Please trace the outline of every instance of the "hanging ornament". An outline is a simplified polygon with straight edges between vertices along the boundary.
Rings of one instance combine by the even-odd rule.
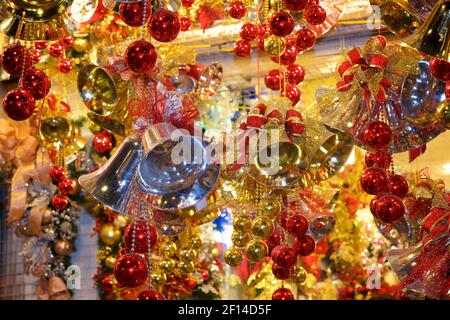
[[[130,250],[134,239],[134,248],[137,253],[147,253],[150,249],[154,247],[157,241],[157,235],[155,227],[143,220],[139,220],[128,225],[124,233],[124,242]],[[150,239],[150,248],[148,248],[148,236]]]
[[[72,46],[74,41],[74,37],[72,36],[68,36],[63,38],[60,40],[60,42],[64,47],[68,48]]]
[[[284,5],[286,9],[292,12],[296,13],[302,11],[307,5],[308,4],[308,0],[283,0]]]
[[[267,88],[271,89],[272,90],[280,90],[283,86],[284,88],[284,72],[280,70],[275,70],[275,69],[267,72],[264,78],[264,82]]]
[[[69,201],[68,200],[65,196],[61,195],[57,195],[51,198],[51,204],[54,209],[58,210],[62,210],[66,209],[69,205]]]
[[[294,300],[294,296],[292,292],[288,289],[283,287],[275,290],[272,295],[272,300]]]
[[[307,277],[307,271],[302,267],[296,267],[292,275],[291,280],[298,285],[300,285],[304,283],[306,281]]]
[[[286,224],[286,229],[291,235],[296,236],[304,236],[306,233],[308,229],[309,225],[308,221],[303,215],[299,215],[295,214],[297,215],[292,215],[288,220]]]
[[[34,44],[35,48],[39,50],[43,50],[47,48],[48,44],[48,42],[46,41],[38,41],[34,42]]]
[[[192,7],[193,3],[194,5],[195,0],[181,0],[182,6],[188,8]]]
[[[29,50],[20,44],[14,44],[10,46],[3,50],[1,57],[1,61],[3,69],[9,74],[18,76],[22,73],[22,69],[26,70],[30,68],[32,64],[32,56]]]
[[[152,14],[151,19],[149,24],[149,28],[151,36],[158,41],[163,42],[169,42],[177,38],[181,27],[179,18],[177,13],[166,9],[162,9]]]
[[[64,178],[66,179],[62,179],[58,184],[58,187],[60,191],[63,195],[68,195],[72,193],[75,187],[72,180],[68,178]]]
[[[62,256],[69,256],[72,251],[72,245],[68,240],[62,239],[61,240],[57,240],[54,246],[55,253]]]
[[[99,232],[99,237],[102,242],[108,246],[112,247],[113,246],[117,245],[121,239],[122,235],[122,232],[116,227],[111,223],[107,223],[103,224]]]
[[[267,38],[263,40],[263,51],[270,55],[274,56],[278,56],[283,53],[285,49],[285,45],[283,39],[274,35],[271,35],[267,37]],[[260,50],[261,48],[259,44]]]
[[[71,60],[67,59],[60,59],[58,63],[58,70],[62,73],[68,73],[73,69],[73,65]]]
[[[316,40],[316,37],[313,31],[307,28],[304,28],[295,33],[295,37],[296,41],[295,44],[298,51],[301,52],[311,49],[314,45]]]
[[[148,73],[152,71],[156,64],[157,57],[157,53],[155,48],[150,42],[143,40],[138,40],[131,43],[127,48],[124,54],[124,58],[126,63],[131,70],[137,73]]]
[[[246,255],[251,261],[256,262],[260,262],[264,260],[268,253],[268,248],[266,244],[263,240],[259,239],[254,239],[250,241],[246,247],[245,253]]]
[[[243,247],[250,241],[251,237],[250,233],[246,232],[242,232],[235,230],[234,230],[231,237],[232,242],[234,246],[241,248]]]
[[[436,111],[434,116],[439,125],[448,130],[450,130],[450,100],[448,99],[447,99],[442,102],[441,102]]]
[[[52,166],[49,171],[49,175],[53,183],[57,184],[58,183],[64,179],[65,179],[65,175],[64,168],[60,166]]]
[[[101,155],[107,155],[113,148],[115,143],[114,142],[114,137],[109,133],[105,131],[98,131],[100,132],[96,132],[94,137],[92,141],[92,146],[94,151]]]
[[[32,49],[30,53],[31,53],[32,57],[32,63],[34,64],[38,64],[40,62],[41,56],[40,52],[38,50],[34,49]]]
[[[376,199],[376,201],[374,197],[370,206],[372,214],[381,221],[385,223],[394,223],[401,219],[405,212],[405,208],[403,203],[401,199],[394,195],[387,194]]]
[[[387,175],[385,171],[379,168],[375,167],[365,169],[361,176],[360,181],[361,186],[365,192],[369,194],[376,195],[386,191],[388,186],[388,179]]]
[[[65,49],[63,45],[59,42],[52,44],[49,49],[49,55],[55,58],[59,58],[64,53]]]
[[[277,11],[279,12],[274,13],[270,19],[269,24],[271,32],[275,35],[280,37],[284,37],[288,35],[293,31],[294,27],[294,20],[290,14],[286,12],[282,11]]]
[[[244,2],[240,1],[233,1],[229,4],[228,9],[229,16],[235,19],[241,19],[246,13],[246,6]]]
[[[287,47],[281,55],[282,56],[275,56],[271,57],[272,61],[288,66],[293,64],[297,58],[298,52],[295,46],[290,46],[292,47]]]
[[[291,268],[296,263],[297,259],[297,254],[295,249],[287,246],[285,245],[279,245],[272,250],[271,255],[273,261],[277,264],[285,268]]]
[[[44,98],[48,94],[50,90],[51,84],[50,80],[47,74],[43,71],[35,68],[30,68],[32,69],[27,70],[21,80],[21,84],[23,88],[27,90],[33,95],[34,99],[38,100]]]
[[[274,262],[272,265],[272,272],[276,278],[277,278],[281,280],[288,280],[291,276],[291,270],[290,268],[286,268]]]
[[[388,153],[378,150],[374,152],[366,152],[365,157],[365,163],[366,167],[377,167],[381,169],[386,169],[390,166],[391,160],[391,155]]]
[[[386,148],[389,144],[392,138],[392,131],[390,127],[385,123],[380,121],[376,121],[369,124],[364,131],[363,136],[363,140],[366,145],[372,148],[377,149],[381,149]]]
[[[292,102],[292,106],[296,105],[300,100],[301,98],[301,91],[296,86],[291,84],[287,84],[284,91],[284,88],[282,88],[282,96],[288,97],[291,102]]]
[[[409,186],[407,181],[403,176],[396,174],[392,174],[389,178],[388,188],[389,192],[398,197],[401,198],[405,197],[408,193]]]
[[[137,287],[143,284],[148,276],[148,267],[145,258],[140,255],[136,253],[129,253],[119,257],[116,263],[114,270],[114,275],[118,283],[123,287],[131,287],[129,288]]]
[[[251,23],[245,23],[241,26],[240,33],[240,37],[244,40],[248,41],[252,41],[256,39],[258,35],[258,29],[256,25]]]
[[[444,60],[435,57],[431,57],[429,66],[430,70],[434,77],[441,80],[446,81],[450,81],[450,63]]]
[[[188,31],[190,28],[192,24],[192,20],[191,22],[190,18],[186,17],[182,16],[184,17],[180,17],[180,27],[181,31]]]
[[[233,247],[228,249],[227,250],[224,255],[224,259],[227,264],[234,267],[238,266],[242,263],[243,259],[243,255],[241,251]]]
[[[3,108],[6,114],[12,119],[18,121],[22,121],[30,118],[33,114],[35,110],[35,100],[31,92],[23,88],[17,88],[10,91],[4,96],[3,101]]]
[[[249,41],[241,39],[242,40],[237,40],[234,45],[234,52],[236,56],[243,57],[247,57],[250,55],[251,51],[251,44]]]
[[[298,255],[303,256],[307,256],[314,252],[315,248],[315,243],[314,239],[310,236],[309,235],[305,235],[300,237],[299,236],[295,238],[294,247]]]
[[[140,300],[166,300],[166,299],[163,294],[155,290],[148,289],[150,290],[146,290],[140,293],[139,294],[137,299]]]
[[[263,216],[259,216],[253,221],[252,226],[252,233],[257,236],[261,238],[265,238],[272,234],[274,226],[272,220],[267,217]]]
[[[147,1],[131,2],[121,2],[119,6],[119,14],[121,19],[128,25],[134,27],[138,27],[142,25],[147,23],[150,17],[149,10],[150,12],[150,7]],[[144,6],[147,6],[146,11],[147,9],[146,19],[144,22]]]
[[[305,73],[304,69],[302,66],[295,64],[290,64],[286,69],[286,76],[288,84],[297,85],[303,82],[304,81]]]
[[[327,15],[326,10],[321,6],[317,4],[313,4],[315,5],[309,5],[306,7],[305,14],[305,18],[308,23],[312,25],[319,25],[325,22]]]

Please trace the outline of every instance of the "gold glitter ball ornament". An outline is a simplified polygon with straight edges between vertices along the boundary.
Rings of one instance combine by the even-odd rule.
[[[440,103],[435,113],[435,118],[439,125],[448,130],[450,130],[450,99],[446,99]]]
[[[237,247],[245,247],[246,244],[250,241],[251,237],[251,235],[247,232],[234,231],[232,234],[231,238],[233,245],[235,245]]]
[[[161,244],[160,249],[164,257],[172,257],[176,254],[177,250],[177,247],[175,243],[171,241],[166,241]]]
[[[248,232],[251,227],[251,220],[245,217],[239,216],[233,220],[233,227],[235,231],[246,232]]]
[[[261,216],[256,218],[253,222],[252,227],[252,233],[257,236],[263,238],[265,238],[271,235],[273,231],[274,226],[273,223],[270,218],[269,218],[265,216]]]
[[[159,267],[164,273],[169,274],[175,269],[176,265],[176,264],[175,260],[171,259],[164,259],[166,260],[162,260],[159,264]]]
[[[227,250],[224,255],[224,259],[227,264],[233,267],[237,267],[238,266],[242,263],[243,259],[243,255],[241,251],[233,247],[232,247],[228,249]]]
[[[274,35],[270,35],[264,42],[264,51],[270,55],[274,56],[278,56],[282,54],[283,53],[285,49],[285,45],[283,39]]]
[[[245,252],[246,255],[251,261],[256,262],[260,262],[264,260],[268,253],[268,248],[266,244],[263,240],[259,239],[253,239],[247,244]]]

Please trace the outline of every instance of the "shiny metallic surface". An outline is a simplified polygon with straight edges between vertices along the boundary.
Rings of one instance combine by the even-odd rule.
[[[83,175],[79,178],[79,182],[82,188],[104,205],[115,211],[123,213],[127,210],[130,199],[134,192],[132,192],[135,185],[133,180],[136,172],[137,166],[143,155],[143,149],[141,139],[131,136],[124,140],[118,149],[108,161],[99,169],[89,174]]]
[[[182,94],[186,94],[191,92],[196,89],[197,84],[195,80],[189,76],[185,74],[180,74],[169,78],[171,79],[170,80],[175,89],[176,92]]]
[[[414,33],[420,26],[421,22],[419,18],[413,13],[406,0],[383,0],[381,1],[371,1],[376,3],[379,8],[380,12],[380,17],[383,24],[385,26],[392,32],[396,34],[401,37],[405,37],[410,35]]]
[[[418,16],[423,20],[425,20],[428,15],[432,10],[437,1],[438,0],[408,0],[409,5],[414,13]]]
[[[40,128],[40,134],[44,141],[52,143],[58,142],[61,143],[68,138],[71,131],[71,125],[68,120],[62,117],[55,117],[51,118],[48,118],[42,121]]]
[[[214,96],[219,88],[223,78],[223,66],[219,63],[215,62],[207,66],[205,70],[201,74],[199,78],[197,92],[200,99],[207,99],[210,97]]]

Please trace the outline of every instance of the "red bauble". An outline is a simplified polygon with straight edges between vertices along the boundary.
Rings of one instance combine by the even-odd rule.
[[[150,289],[139,293],[137,300],[166,300],[165,296],[161,293],[155,290],[152,290]]]
[[[198,81],[200,79],[200,75],[204,72],[205,68],[205,66],[200,64],[197,64],[193,65],[189,65],[189,70],[186,74]]]
[[[298,255],[302,256],[306,256],[309,255],[314,252],[315,248],[315,242],[314,240],[311,236],[307,235],[303,235],[305,236],[298,237],[295,239],[294,246]]]
[[[194,4],[195,0],[181,0],[182,6],[186,7],[190,7]]]
[[[29,50],[23,46],[19,44],[15,44],[10,46],[3,50],[1,58],[2,66],[5,72],[12,75],[20,75],[22,71],[23,66],[25,63],[25,70],[29,69],[32,64],[32,56]]]
[[[282,287],[284,288],[279,288],[274,291],[272,295],[272,300],[294,300],[294,296],[290,290],[286,288]]]
[[[391,161],[391,155],[385,152],[378,150],[374,152],[366,152],[365,157],[365,163],[367,167],[377,167],[382,169],[386,169],[389,168]]]
[[[69,205],[69,201],[68,200],[65,196],[61,195],[57,195],[51,198],[51,204],[54,209],[58,210],[62,210],[66,209]]]
[[[280,63],[287,66],[294,63],[297,57],[298,53],[298,51],[295,46],[291,46],[291,47],[286,48],[283,52],[280,57],[277,56],[271,57],[272,61],[276,62],[277,63],[282,62]]]
[[[305,8],[308,3],[308,0],[284,0],[284,5],[286,9],[292,12],[296,12],[295,13],[302,11]]]
[[[251,23],[244,23],[241,27],[240,33],[240,37],[244,40],[249,41],[255,40],[258,35],[258,29],[256,25]]]
[[[367,168],[364,171],[361,176],[360,181],[361,186],[365,192],[369,194],[376,195],[386,191],[388,186],[388,177],[385,171],[379,168],[375,167]]]
[[[370,210],[372,214],[375,218],[379,219],[377,215],[377,204],[378,200],[382,198],[384,196],[382,195],[377,195],[371,200],[370,205]]]
[[[65,50],[64,46],[61,43],[57,42],[59,43],[55,43],[50,46],[49,51],[50,56],[55,57],[53,58],[57,58],[59,57],[63,54]]]
[[[314,45],[316,40],[316,36],[314,32],[312,30],[305,28],[304,28],[300,30],[295,34],[296,40],[296,44],[295,44],[298,51],[300,52],[311,49]]]
[[[177,13],[166,9],[161,9],[153,14],[150,21],[149,25],[150,31],[151,36],[158,41],[163,42],[169,42],[177,38],[180,31],[181,27],[180,21]]]
[[[430,70],[434,77],[441,80],[446,81],[450,81],[450,63],[444,60],[435,57],[431,57],[430,62]]]
[[[277,278],[281,280],[286,280],[290,278],[291,276],[291,270],[290,268],[286,268],[274,262],[272,265],[272,272],[275,276]]]
[[[32,94],[34,98],[38,100],[44,98],[49,92],[51,85],[50,79],[47,74],[43,71],[35,68],[31,68],[23,76],[21,84],[23,88],[27,90]]]
[[[128,3],[122,2],[119,6],[119,14],[124,23],[130,26],[137,27],[142,25],[144,17],[144,6],[147,5],[146,11],[147,11],[146,15],[146,19],[144,23],[145,24],[147,23],[150,17],[151,13],[151,8],[147,1],[142,1],[138,2],[134,2]]]
[[[41,59],[41,55],[39,51],[36,49],[32,49],[30,53],[31,53],[32,57],[32,63],[35,64],[39,63],[40,59]]]
[[[287,246],[285,245],[279,245],[272,250],[271,256],[273,261],[279,265],[285,268],[289,268],[293,266],[296,262],[297,258],[297,254],[295,249]]]
[[[280,88],[284,87],[284,72],[279,70],[274,69],[267,72],[264,78],[265,86],[272,90],[280,90]]]
[[[124,241],[127,247],[130,249],[132,248],[133,236],[133,232],[135,232],[135,246],[134,248],[136,253],[148,253],[149,248],[148,247],[148,233],[147,228],[149,229],[150,247],[153,248],[157,241],[157,235],[156,230],[154,226],[149,224],[143,220],[139,220],[135,222],[128,225],[124,232]]]
[[[64,73],[68,73],[73,69],[73,65],[71,61],[72,60],[66,59],[60,59],[58,63],[58,68],[60,72]]]
[[[48,44],[48,42],[46,41],[38,41],[34,43],[35,48],[39,50],[43,50],[43,49],[47,48]]]
[[[65,172],[63,167],[59,166],[53,166],[49,171],[49,175],[52,181],[56,184],[63,180],[65,177]]]
[[[288,35],[293,31],[294,27],[294,20],[290,14],[286,12],[282,11],[277,11],[279,12],[274,13],[271,18],[269,22],[270,29],[273,34],[280,37],[284,37]]]
[[[450,81],[447,81],[446,84],[445,90],[445,94],[447,99],[450,99]]]
[[[371,206],[371,211],[377,219],[385,223],[394,223],[401,219],[405,212],[405,207],[401,199],[394,195],[389,194],[381,197],[376,200]]]
[[[286,70],[286,75],[288,84],[297,85],[304,81],[305,73],[304,69],[302,66],[295,64],[291,64],[293,65],[288,66]]]
[[[105,294],[108,294],[112,292],[114,287],[113,281],[112,278],[114,275],[111,273],[107,274],[106,274],[101,281],[101,288]]]
[[[155,66],[157,58],[157,53],[155,48],[150,42],[143,40],[138,40],[131,43],[127,48],[124,55],[124,59],[128,66],[131,70],[137,73],[148,73],[152,71]]]
[[[74,185],[72,180],[67,178],[64,179],[63,179],[58,183],[58,187],[60,191],[63,195],[68,195],[72,193],[74,189]]]
[[[286,228],[289,233],[294,236],[304,236],[306,233],[308,229],[309,225],[308,220],[302,215],[293,215],[288,219],[286,224]]]
[[[388,188],[389,192],[396,196],[401,198],[405,197],[408,193],[409,186],[407,181],[403,176],[396,174],[392,174],[389,178]]]
[[[284,96],[290,99],[292,103],[293,106],[297,104],[300,101],[301,97],[301,91],[296,86],[291,84],[287,84],[286,86],[286,90],[282,92],[282,96]]]
[[[72,36],[68,36],[63,38],[60,40],[60,42],[63,46],[67,48],[67,47],[71,47],[74,41],[74,37]]]
[[[241,19],[246,13],[246,7],[244,2],[242,1],[234,1],[230,3],[228,7],[228,12],[230,16],[231,17],[235,19]]]
[[[392,131],[390,127],[385,123],[380,121],[376,121],[369,124],[365,129],[363,133],[363,142],[368,146],[375,149],[382,149],[388,146],[392,139]]]
[[[35,110],[35,100],[31,92],[23,88],[17,88],[13,89],[6,94],[3,99],[3,108],[6,114],[12,119],[18,121],[22,121],[27,119],[32,116]]]
[[[180,18],[180,27],[181,31],[188,31],[192,24],[192,21],[187,17],[183,17],[185,16],[181,17]]]
[[[144,257],[139,254],[135,253],[128,253],[130,254],[123,255],[118,258],[114,270],[114,274],[116,279],[120,286],[125,287],[136,287],[142,285],[145,281],[148,275],[148,266],[146,261]]]
[[[242,57],[246,57],[250,55],[251,51],[251,43],[248,41],[244,40],[240,39],[242,40],[237,40],[234,45],[234,52],[236,56]]]
[[[262,51],[264,51],[264,44],[265,40],[271,33],[267,24],[259,24],[257,28],[258,28],[257,43],[257,47]]]
[[[323,23],[326,19],[327,14],[325,9],[321,6],[316,4],[314,5],[309,5],[306,7],[305,14],[305,18],[308,23],[312,25],[319,25]]]
[[[114,145],[114,139],[111,134],[102,131],[96,133],[92,141],[92,144],[93,150],[101,155],[104,155],[108,153],[113,149]]]

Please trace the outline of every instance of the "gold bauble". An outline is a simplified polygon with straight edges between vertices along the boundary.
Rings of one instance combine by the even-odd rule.
[[[246,217],[241,216],[237,216],[233,221],[233,229],[236,231],[244,232],[248,232],[250,230],[251,224],[251,220]]]
[[[271,219],[265,216],[259,216],[253,221],[252,228],[252,233],[257,236],[263,238],[265,238],[271,235],[273,231],[274,227],[273,223]]]
[[[47,208],[42,216],[41,223],[41,225],[46,225],[52,222],[52,209]]]
[[[177,268],[181,275],[185,275],[189,273],[191,273],[195,270],[195,266],[193,262],[191,261],[179,261],[177,265]]]
[[[262,199],[259,204],[261,211],[262,215],[266,216],[270,218],[274,218],[278,216],[281,211],[281,206],[280,201],[272,199]]]
[[[216,258],[220,256],[220,251],[219,249],[215,247],[215,249],[214,247],[211,251],[211,254],[213,258]]]
[[[176,264],[175,260],[171,259],[164,259],[166,260],[162,260],[159,264],[159,267],[164,273],[169,274],[175,269]]]
[[[89,47],[89,41],[85,38],[75,38],[73,42],[72,47],[75,51],[79,53],[83,53],[87,51]]]
[[[113,246],[115,245],[121,240],[122,234],[121,230],[117,228],[112,224],[110,223],[105,223],[101,228],[99,234],[100,240],[104,243],[109,246]]]
[[[160,246],[161,253],[162,253],[164,257],[172,257],[176,254],[177,248],[176,244],[174,242],[170,241],[164,241]]]
[[[228,249],[227,250],[224,255],[224,259],[227,264],[234,267],[238,266],[242,263],[243,259],[243,255],[241,251],[233,247],[232,247]]]
[[[72,246],[70,242],[68,240],[62,239],[63,240],[58,240],[55,244],[54,249],[57,255],[66,256],[68,256],[72,251]]]
[[[264,42],[264,51],[269,54],[273,56],[277,56],[281,55],[284,51],[285,49],[285,45],[283,39],[274,35],[270,35]]]
[[[193,236],[195,237],[191,238],[190,243],[190,247],[193,249],[198,249],[203,245],[203,241],[202,241],[201,237],[197,236]]]
[[[167,280],[167,276],[162,272],[155,272],[157,273],[153,273],[151,277],[152,283],[153,285],[157,286],[161,286],[165,284]]]
[[[252,239],[248,244],[245,251],[246,255],[249,259],[250,260],[254,262],[260,262],[264,260],[268,253],[268,248],[266,244],[263,240],[259,239]]]
[[[250,241],[251,237],[251,236],[248,232],[244,232],[234,231],[232,234],[231,239],[234,246],[239,247],[245,247],[246,244]]]
[[[446,99],[440,103],[435,113],[435,118],[439,125],[448,130],[450,130],[450,99]]]
[[[296,269],[291,278],[293,282],[299,285],[303,284],[306,281],[307,277],[307,271],[302,267],[300,267]]]
[[[179,256],[182,261],[187,261],[187,262],[195,260],[196,256],[196,254],[195,250],[185,249],[181,250],[180,249]]]
[[[114,226],[117,228],[122,229],[126,227],[130,222],[130,220],[127,215],[119,214],[115,217],[114,222]]]
[[[104,261],[105,264],[108,268],[113,269],[116,263],[117,259],[118,258],[114,255],[111,255],[107,257]]]

